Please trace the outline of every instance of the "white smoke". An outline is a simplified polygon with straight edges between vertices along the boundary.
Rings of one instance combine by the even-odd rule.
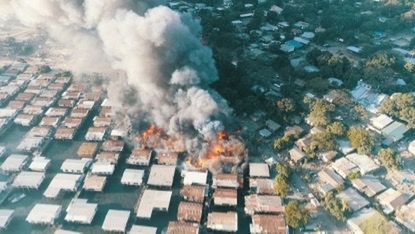
[[[196,133],[205,137],[211,137],[218,131],[223,129],[223,120],[232,113],[225,100],[209,88],[209,84],[218,79],[211,50],[200,42],[201,25],[189,15],[180,14],[164,6],[144,9],[143,2],[136,2],[121,0],[12,0],[8,1],[0,0],[0,7],[11,11],[13,16],[26,26],[46,31],[51,38],[71,51],[72,56],[69,62],[75,72],[100,72],[109,70],[123,73],[110,87],[109,93],[112,101],[124,107],[129,115],[145,117],[170,133]]]

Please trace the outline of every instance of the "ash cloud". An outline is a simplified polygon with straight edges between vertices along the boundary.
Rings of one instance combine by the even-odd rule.
[[[202,44],[200,38],[201,25],[189,15],[178,13],[164,6],[155,6],[159,2],[149,1],[102,0],[0,0],[0,7],[11,12],[6,18],[18,19],[24,25],[46,31],[53,40],[70,50],[73,55],[69,62],[74,71],[82,73],[107,71],[119,74],[109,86],[110,99],[128,115],[138,119],[145,119],[156,124],[170,133],[187,133],[193,136],[200,135],[206,138],[214,137],[217,131],[223,130],[225,121],[232,113],[225,100],[218,94],[209,88],[209,84],[218,79],[217,73],[210,49]],[[123,122],[128,122],[121,118]]]

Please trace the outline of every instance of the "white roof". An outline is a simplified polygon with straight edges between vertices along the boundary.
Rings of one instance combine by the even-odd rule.
[[[33,171],[46,171],[46,170],[50,164],[51,160],[47,158],[38,156],[39,157],[36,157],[32,158],[32,161],[30,165],[29,164],[29,169]]]
[[[43,172],[23,171],[22,170],[15,178],[12,185],[14,187],[23,188],[27,188],[38,189],[45,178],[45,173]]]
[[[75,173],[83,173],[92,161],[91,159],[83,158],[81,159],[66,159],[62,164],[60,169],[64,172]]]
[[[370,119],[371,124],[377,129],[380,130],[384,129],[386,126],[393,122],[393,119],[388,116],[384,114],[379,115]]]
[[[110,209],[106,215],[102,228],[105,231],[110,231],[125,232],[125,231],[130,214],[130,211],[124,210],[118,210]]]
[[[121,183],[123,184],[130,185],[141,185],[144,174],[144,170],[134,169],[125,169],[123,175],[121,179]]]
[[[183,180],[183,184],[186,185],[198,184],[199,185],[206,185],[207,181],[207,177],[208,173],[207,171],[201,172],[203,171],[182,171]]]
[[[346,158],[353,163],[358,166],[362,175],[369,173],[376,170],[380,168],[380,166],[375,163],[375,161],[368,156],[355,153],[354,153],[347,155]]]
[[[139,204],[137,211],[137,217],[140,218],[145,218],[150,219],[153,211],[155,209],[168,211],[172,194],[172,191],[166,191],[156,190],[146,189],[144,191]]]
[[[58,229],[53,233],[56,234],[82,234],[81,232],[69,231],[70,230]]]
[[[65,220],[69,222],[73,222],[85,224],[91,224],[97,210],[97,204],[95,203],[88,203],[87,199],[73,199],[69,205],[68,206],[66,210],[67,213],[65,217]]]
[[[98,161],[92,165],[91,173],[93,174],[104,175],[112,175],[115,169],[115,165],[108,162],[104,162]]]
[[[61,211],[61,206],[59,205],[47,204],[36,204],[31,210],[27,217],[26,216],[26,221],[32,224],[53,224],[55,220],[59,215]]]
[[[264,163],[249,163],[249,176],[252,177],[268,177],[270,176],[268,164]]]
[[[409,130],[406,126],[406,125],[400,122],[396,121],[386,127],[382,130],[382,134],[387,138],[393,141],[394,142],[398,141],[403,138],[404,134]]]
[[[156,234],[157,230],[157,228],[155,227],[139,225],[133,225],[130,230],[129,233],[130,234]]]
[[[17,110],[16,109],[4,108],[0,108],[0,118],[9,118],[14,116],[17,112]]]
[[[2,162],[1,168],[3,171],[12,172],[16,172],[21,170],[27,160],[28,156],[20,154],[13,154],[9,155],[3,163]]]
[[[175,166],[163,165],[156,165],[156,164],[151,167],[150,175],[149,176],[148,183],[149,185],[160,186],[165,186],[170,187],[172,186],[176,168]]]
[[[45,141],[45,137],[25,136],[27,137],[23,138],[19,145],[17,147],[18,150],[26,151],[30,151],[35,150],[41,146],[44,142]]]
[[[80,182],[82,178],[82,175],[76,174],[57,173],[59,174],[56,174],[43,194],[45,197],[52,198],[57,197],[60,191],[63,190],[72,191],[76,191]]]
[[[0,227],[1,229],[6,228],[8,224],[11,220],[13,216],[14,210],[10,209],[0,209]]]

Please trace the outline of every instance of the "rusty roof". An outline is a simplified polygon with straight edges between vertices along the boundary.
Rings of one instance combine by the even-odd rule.
[[[186,185],[185,187],[184,185],[180,192],[181,196],[184,197],[185,200],[193,202],[197,202],[201,203],[204,201],[205,195],[205,187],[203,186],[190,185]]]
[[[199,203],[190,202],[186,202],[182,201],[179,205],[177,215],[177,219],[180,221],[187,221],[191,222],[200,223],[202,217],[203,209],[203,205]]]
[[[199,228],[197,224],[189,223],[182,222],[170,221],[167,230],[167,234],[198,234],[199,232]]]

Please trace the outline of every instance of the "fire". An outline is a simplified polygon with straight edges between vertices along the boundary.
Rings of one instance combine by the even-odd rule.
[[[160,135],[161,131],[162,130],[155,125],[153,123],[148,129],[143,132],[142,137],[145,142],[147,140],[151,137],[149,136],[156,135]]]
[[[226,140],[228,139],[228,135],[225,131],[221,131],[217,133],[217,139],[220,140]]]

